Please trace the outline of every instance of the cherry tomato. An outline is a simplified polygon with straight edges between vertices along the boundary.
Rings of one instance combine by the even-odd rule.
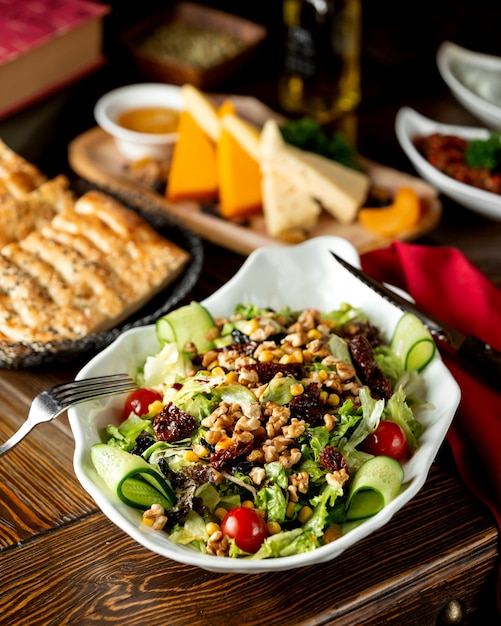
[[[363,451],[378,456],[388,456],[397,460],[403,459],[407,454],[408,450],[406,437],[404,432],[400,425],[390,420],[381,420],[375,431],[367,436],[360,446]]]
[[[237,507],[228,511],[221,524],[221,530],[224,535],[234,539],[238,547],[242,550],[249,553],[255,553],[259,548],[268,535],[268,529],[265,521],[254,509],[246,507]]]
[[[139,388],[129,394],[125,401],[123,411],[123,420],[127,419],[132,411],[139,416],[147,414],[149,405],[154,402],[162,399],[162,395],[158,392],[154,390],[146,388]]]

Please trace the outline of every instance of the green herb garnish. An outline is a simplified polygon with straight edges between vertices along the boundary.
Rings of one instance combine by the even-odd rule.
[[[501,169],[501,133],[497,132],[492,132],[487,140],[480,139],[468,141],[465,153],[465,160],[468,166],[475,168],[484,168],[490,171]]]
[[[281,132],[284,139],[287,143],[303,150],[310,151],[336,161],[348,167],[355,169],[359,169],[356,159],[356,149],[348,143],[340,130],[330,135],[325,132],[320,123],[310,117],[305,117],[298,120],[286,122],[281,128]]]

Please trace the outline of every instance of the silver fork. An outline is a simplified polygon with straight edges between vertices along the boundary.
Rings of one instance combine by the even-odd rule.
[[[38,424],[51,421],[72,406],[87,401],[108,396],[121,394],[136,389],[137,385],[129,375],[124,373],[79,380],[65,383],[61,383],[47,389],[38,394],[33,400],[26,420],[16,433],[9,438],[4,444],[0,445],[0,456],[14,447]]]

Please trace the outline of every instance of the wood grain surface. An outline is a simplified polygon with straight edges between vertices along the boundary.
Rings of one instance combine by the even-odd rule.
[[[0,459],[0,597],[2,626],[26,626],[106,624],[190,626],[227,625],[272,626],[383,626],[432,626],[448,601],[459,599],[465,605],[469,624],[488,624],[481,615],[487,608],[492,616],[496,568],[498,560],[497,530],[487,511],[469,494],[458,478],[445,443],[422,491],[384,527],[329,563],[293,571],[258,575],[221,575],[186,566],[153,554],[134,542],[103,515],[76,480],[72,466],[73,442],[68,422],[64,416],[53,422],[39,426],[12,451]],[[72,378],[79,364],[68,368],[26,372],[0,371],[0,438],[5,438],[22,422],[34,394],[58,380]],[[193,295],[202,300],[223,282],[226,273],[235,273],[244,258],[208,244],[203,275]]]

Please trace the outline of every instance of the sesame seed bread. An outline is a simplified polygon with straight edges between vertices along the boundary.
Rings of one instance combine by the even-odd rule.
[[[75,340],[112,328],[127,318],[178,277],[189,261],[190,254],[158,233],[139,215],[104,193],[92,190],[77,199],[69,187],[69,181],[62,175],[50,180],[41,175],[0,142],[0,353],[16,350],[15,345],[36,345],[39,351],[41,344]],[[13,186],[11,173],[25,171],[24,185]]]
[[[159,235],[144,219],[101,192],[91,191],[74,202],[74,207],[57,214],[48,225],[33,231],[21,240],[4,246],[0,254],[0,341],[23,342],[34,342],[75,339],[111,328],[129,316],[177,277],[188,262],[188,253]]]

